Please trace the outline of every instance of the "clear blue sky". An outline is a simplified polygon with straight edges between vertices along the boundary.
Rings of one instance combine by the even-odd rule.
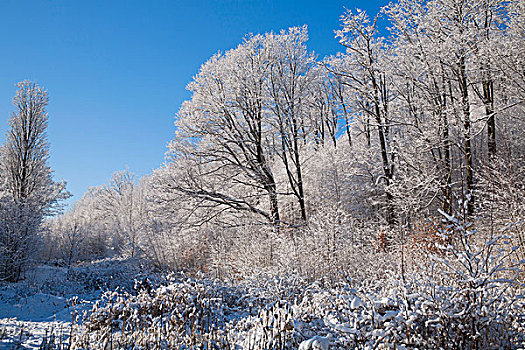
[[[90,187],[109,182],[112,172],[128,167],[133,172],[141,176],[149,173],[163,162],[167,143],[174,135],[174,116],[183,100],[190,96],[184,88],[206,60],[217,51],[224,51],[238,45],[245,34],[277,31],[293,26],[308,24],[310,38],[309,47],[322,57],[341,50],[332,32],[340,26],[339,19],[345,7],[366,9],[372,15],[388,1],[371,0],[279,1],[251,0],[206,1],[202,0],[170,1],[123,1],[50,1],[0,0],[0,143],[4,140],[8,117],[13,109],[11,104],[16,82],[26,79],[35,81],[47,89],[50,96],[48,137],[51,147],[50,165],[55,171],[55,179],[65,179],[75,201]]]

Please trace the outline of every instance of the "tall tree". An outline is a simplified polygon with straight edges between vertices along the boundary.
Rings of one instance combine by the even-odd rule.
[[[392,183],[394,175],[394,153],[392,148],[391,119],[391,114],[389,110],[390,96],[390,78],[383,61],[386,53],[384,40],[378,36],[377,22],[378,16],[371,20],[365,12],[358,10],[354,13],[348,10],[342,18],[342,29],[336,32],[341,44],[346,48],[345,58],[339,74],[346,78],[346,83],[350,88],[355,97],[355,111],[363,116],[368,124],[370,119],[375,123],[379,144],[383,173],[378,179],[383,179],[386,185],[386,219],[389,224],[394,224],[396,220],[392,194],[388,188]]]
[[[176,117],[177,137],[170,145],[174,167],[185,167],[189,171],[181,172],[173,184],[175,190],[204,201],[219,211],[234,213],[248,212],[256,214],[275,225],[279,225],[280,219],[277,197],[277,187],[272,168],[273,151],[270,140],[272,131],[268,121],[267,103],[265,98],[266,84],[272,59],[265,44],[265,36],[257,35],[248,38],[238,47],[223,54],[217,54],[202,66],[201,71],[187,87],[193,94],[191,100],[185,102]],[[266,198],[263,202],[259,201],[261,197]]]
[[[44,216],[52,214],[59,200],[69,195],[65,190],[65,183],[55,183],[52,178],[52,171],[47,164],[49,153],[46,131],[48,118],[46,108],[48,101],[47,92],[41,87],[34,83],[24,80],[17,85],[18,89],[14,98],[13,103],[16,109],[12,114],[9,120],[9,129],[6,135],[6,140],[0,150],[0,172],[2,180],[0,194],[0,278],[11,281],[19,280],[24,268],[27,264],[32,254],[37,249],[36,242]]]
[[[307,139],[311,132],[311,123],[308,118],[312,97],[309,85],[314,82],[311,70],[315,61],[313,54],[307,51],[306,44],[308,37],[306,26],[291,28],[287,31],[283,31],[278,35],[267,35],[265,44],[272,49],[271,54],[273,59],[269,81],[269,103],[275,130],[277,136],[278,154],[282,161],[285,169],[291,190],[299,205],[302,224],[307,222],[307,211],[303,177],[304,169],[304,161],[301,156],[302,146],[307,143]]]

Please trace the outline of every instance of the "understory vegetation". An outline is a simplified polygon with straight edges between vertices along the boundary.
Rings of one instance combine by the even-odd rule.
[[[45,134],[47,94],[29,81],[20,83],[8,136],[0,154],[0,276],[11,283],[22,279],[31,266],[44,263],[67,269],[67,280],[73,279],[79,267],[102,261],[135,261],[144,275],[132,288],[133,277],[114,277],[123,284],[107,283],[109,277],[85,277],[105,291],[92,306],[77,318],[66,341],[42,343],[43,348],[110,349],[512,349],[525,348],[525,26],[523,1],[481,0],[400,0],[385,7],[372,19],[362,10],[345,11],[336,34],[343,52],[322,59],[307,49],[307,26],[267,34],[247,35],[238,47],[211,57],[188,85],[192,97],[183,103],[175,119],[175,139],[169,144],[165,165],[139,180],[128,170],[116,172],[110,183],[91,189],[67,212],[51,217],[67,195],[64,184],[52,182]],[[34,116],[40,116],[34,143],[26,138]],[[40,102],[38,114],[25,111],[35,97]]]
[[[523,262],[515,261],[508,236],[500,236],[474,245],[467,237],[471,232],[462,232],[462,227],[455,227],[465,248],[445,247],[439,256],[434,255],[418,256],[422,264],[402,276],[391,254],[373,254],[374,259],[382,258],[382,262],[367,266],[355,264],[346,268],[359,269],[364,278],[352,277],[350,272],[340,265],[339,278],[308,279],[296,272],[288,274],[271,272],[232,282],[203,278],[176,278],[157,288],[138,288],[135,293],[106,292],[84,320],[80,332],[75,335],[73,343],[84,349],[105,349],[110,344],[116,348],[177,348],[181,347],[215,349],[311,349],[346,349],[350,348],[371,349],[384,347],[437,349],[512,348],[523,346],[525,339],[525,298],[519,294],[522,287],[519,276]]]

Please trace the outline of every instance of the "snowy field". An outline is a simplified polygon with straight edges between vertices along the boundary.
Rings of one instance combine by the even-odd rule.
[[[49,266],[39,266],[27,272],[25,279],[17,283],[5,283],[0,286],[0,349],[14,349],[18,348],[37,349],[42,347],[46,342],[59,343],[67,343],[71,330],[71,322],[75,319],[79,320],[83,313],[91,308],[94,300],[100,298],[101,290],[120,287],[132,288],[134,281],[133,276],[141,277],[133,265],[123,260],[105,260],[89,265],[76,267],[69,269],[63,267]]]
[[[98,292],[86,290],[79,281],[68,280],[67,269],[58,267],[42,266],[31,271],[27,274],[26,279],[15,284],[8,284],[0,286],[0,348],[5,349],[21,348],[38,349],[43,345],[44,340],[50,340],[50,336],[58,340],[66,341],[69,335],[72,318],[74,314],[79,314],[90,305],[90,300],[97,297]],[[86,293],[81,292],[82,288]]]
[[[293,275],[287,276],[264,275],[230,284],[199,275],[195,278],[181,275],[160,277],[131,260],[109,259],[70,269],[43,265],[30,271],[22,282],[0,285],[0,349],[68,349],[71,338],[75,349],[105,349],[109,346],[116,349],[142,348],[157,349],[185,348],[230,349],[384,349],[435,348],[442,344],[448,349],[462,333],[465,320],[472,320],[478,329],[489,328],[491,334],[498,335],[491,343],[497,348],[504,343],[498,334],[508,334],[507,345],[513,344],[511,348],[522,349],[525,343],[523,296],[510,293],[491,293],[500,282],[490,283],[482,293],[486,301],[481,304],[472,300],[458,288],[431,283],[426,287],[415,280],[403,286],[397,279],[387,279],[355,286],[351,281],[333,283],[309,282]]]

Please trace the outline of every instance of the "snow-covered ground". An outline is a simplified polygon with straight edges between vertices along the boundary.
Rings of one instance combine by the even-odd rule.
[[[4,284],[0,286],[0,349],[24,348],[37,349],[41,346],[44,340],[53,337],[66,341],[72,319],[72,313],[80,313],[82,308],[89,304],[82,302],[92,300],[98,293],[87,293],[81,296],[79,304],[78,294],[80,287],[78,281],[68,280],[68,270],[60,267],[40,266],[28,272],[25,279],[17,283]]]
[[[0,320],[1,334],[0,349],[15,349],[19,348],[30,349],[39,349],[45,342],[50,340],[50,337],[55,337],[54,343],[62,343],[66,344],[69,336],[69,330],[71,325],[69,322],[51,321],[24,321],[13,318],[4,318]]]
[[[68,269],[64,267],[50,266],[46,265],[38,266],[27,272],[25,278],[17,283],[6,283],[0,284],[0,349],[15,349],[19,348],[38,349],[45,340],[49,341],[50,337],[54,337],[54,342],[67,342],[70,333],[72,320],[81,316],[85,310],[91,309],[94,301],[100,297],[102,290],[115,288],[119,286],[132,288],[134,281],[133,277],[140,275],[135,266],[128,261],[114,260],[105,260],[92,264]]]
[[[14,289],[2,289],[0,296],[1,297],[0,306],[0,348],[5,349],[12,348],[21,345],[29,349],[38,348],[42,343],[44,338],[49,338],[52,334],[59,339],[64,339],[72,319],[72,312],[78,312],[78,306],[73,306],[69,304],[67,298],[43,293],[22,296],[13,293]]]
[[[21,282],[0,284],[0,349],[67,349],[71,333],[74,337],[73,349],[106,349],[108,343],[122,349],[135,348],[166,349],[184,346],[195,350],[205,343],[216,348],[257,349],[328,349],[421,348],[452,348],[456,338],[467,344],[474,342],[463,329],[473,323],[477,329],[486,329],[487,342],[491,347],[525,349],[525,302],[519,290],[511,291],[502,280],[491,281],[472,292],[468,284],[442,285],[424,275],[417,275],[405,284],[395,279],[370,282],[365,285],[353,285],[350,280],[327,284],[297,279],[293,276],[272,277],[263,275],[231,284],[201,275],[193,277],[183,275],[161,275],[150,272],[135,261],[113,259],[100,261],[70,269],[53,266],[39,266],[30,271]],[[442,329],[453,335],[448,342],[441,337]],[[484,298],[470,298],[475,291]],[[83,316],[82,325],[77,322]]]

